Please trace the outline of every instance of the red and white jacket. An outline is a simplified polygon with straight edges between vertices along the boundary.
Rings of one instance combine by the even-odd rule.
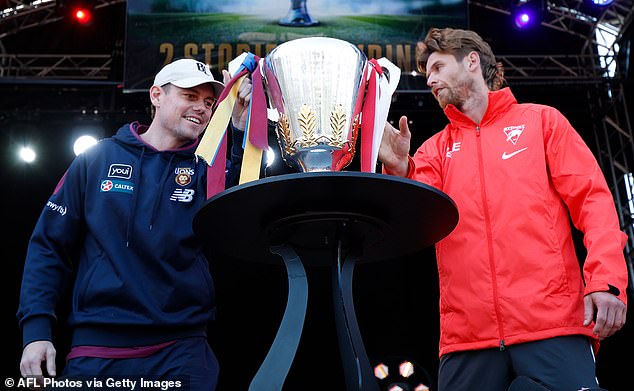
[[[534,104],[518,104],[510,90],[506,88],[489,94],[488,108],[480,124],[476,124],[451,104],[444,110],[450,122],[444,129],[427,140],[410,160],[409,177],[440,189],[454,200],[459,212],[459,221],[454,231],[435,245],[439,273],[441,326],[440,355],[457,351],[498,347],[571,334],[592,336],[592,326],[583,327],[584,310],[583,295],[593,292],[618,289],[618,298],[626,303],[627,273],[623,250],[627,237],[620,229],[613,199],[602,173],[591,151],[563,115],[552,107]],[[588,256],[583,264],[583,278],[571,234],[570,219],[583,234]]]

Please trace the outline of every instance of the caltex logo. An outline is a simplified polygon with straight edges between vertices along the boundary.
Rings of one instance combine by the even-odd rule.
[[[106,192],[112,190],[113,186],[113,182],[109,180],[103,180],[101,184],[101,190],[102,192]]]

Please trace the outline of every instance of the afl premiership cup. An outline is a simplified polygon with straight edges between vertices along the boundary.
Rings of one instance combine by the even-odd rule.
[[[308,37],[285,42],[275,48],[265,57],[263,69],[264,82],[271,108],[278,113],[276,132],[284,160],[290,166],[303,172],[324,171],[340,171],[352,162],[355,152],[355,143],[359,133],[360,115],[368,60],[364,53],[350,43],[339,39],[322,37]]]

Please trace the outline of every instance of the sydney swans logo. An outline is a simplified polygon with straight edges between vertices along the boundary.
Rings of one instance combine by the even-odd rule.
[[[507,137],[506,140],[512,142],[513,145],[516,145],[519,138],[523,132],[525,127],[524,123],[520,125],[505,127],[503,130]]]

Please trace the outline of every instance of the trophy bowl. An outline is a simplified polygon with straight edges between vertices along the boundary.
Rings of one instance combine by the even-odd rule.
[[[359,130],[365,73],[368,65],[368,60],[364,53],[351,43],[338,39],[323,37],[308,37],[285,42],[275,48],[265,57],[263,69],[264,83],[270,105],[278,114],[276,132],[284,161],[290,166],[303,172],[324,171],[339,171],[348,166],[354,157],[356,140]]]

